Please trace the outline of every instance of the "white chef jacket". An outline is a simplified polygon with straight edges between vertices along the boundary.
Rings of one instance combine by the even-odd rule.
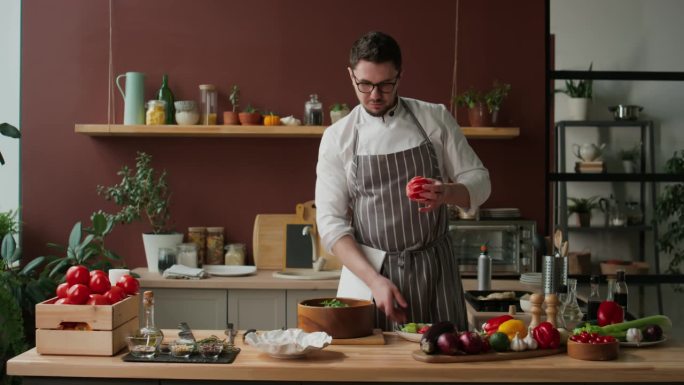
[[[354,148],[354,128],[358,130],[357,155],[376,155],[394,153],[418,146],[423,142],[423,137],[409,114],[398,102],[393,115],[386,114],[382,117],[371,116],[361,105],[357,105],[348,115],[325,130],[319,148],[315,197],[317,227],[326,250],[330,252],[332,247],[342,236],[354,234],[351,224],[351,203],[350,188],[353,184],[351,176]],[[490,186],[489,173],[468,143],[454,118],[442,104],[435,104],[408,98],[402,98],[407,104],[426,132],[436,151],[443,182],[453,181],[463,184],[469,192],[471,207],[477,207],[484,203],[490,194]]]

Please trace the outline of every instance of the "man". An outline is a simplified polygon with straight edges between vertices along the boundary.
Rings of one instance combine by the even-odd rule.
[[[394,322],[434,322],[444,320],[455,322],[459,330],[467,330],[467,317],[459,272],[448,232],[447,203],[467,208],[480,206],[489,196],[490,185],[488,172],[471,148],[451,115],[444,106],[397,96],[402,72],[401,50],[393,38],[381,32],[369,32],[354,43],[350,53],[349,76],[360,103],[347,116],[326,129],[320,144],[316,188],[317,225],[325,247],[340,259],[343,264],[370,288],[377,310],[376,323],[385,330],[391,330]],[[415,175],[429,178],[418,201],[408,199],[405,186]],[[386,252],[380,271],[374,269],[360,245]]]

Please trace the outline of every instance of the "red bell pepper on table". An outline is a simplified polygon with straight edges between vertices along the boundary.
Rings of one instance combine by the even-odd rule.
[[[532,330],[533,337],[538,343],[540,349],[556,349],[560,347],[560,333],[551,323],[547,322],[542,322],[536,327]]]
[[[487,335],[491,335],[498,331],[499,326],[505,322],[514,318],[510,315],[506,314],[501,316],[492,318],[487,321],[483,325],[483,330]]]

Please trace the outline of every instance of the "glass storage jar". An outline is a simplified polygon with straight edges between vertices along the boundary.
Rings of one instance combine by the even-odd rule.
[[[194,268],[198,268],[198,249],[195,243],[189,242],[191,243],[183,243],[178,246],[177,259],[177,263],[181,264],[188,267]]]
[[[323,125],[323,116],[322,103],[318,99],[318,94],[311,94],[309,100],[305,103],[304,124],[307,125]]]
[[[166,118],[166,102],[162,100],[151,100],[147,102],[146,121],[146,125],[161,125],[165,124]]]
[[[214,265],[219,265],[223,264],[224,260],[223,252],[224,244],[224,234],[223,236],[224,228],[222,227],[207,227],[207,252],[205,264]]]
[[[175,117],[177,125],[193,125],[197,124],[200,118],[199,110],[197,103],[193,100],[186,101],[177,101],[174,103],[175,109]]]
[[[206,227],[188,227],[188,241],[193,243],[197,245],[198,259],[198,265],[200,266],[204,264],[206,260]]]
[[[643,223],[643,212],[641,208],[639,203],[634,201],[626,202],[625,212],[627,220],[627,225],[639,225]]]
[[[199,86],[200,92],[200,111],[201,119],[200,124],[205,125],[216,125],[217,121],[217,91],[215,86],[211,84],[204,84]]]
[[[232,243],[234,244],[229,244],[225,246],[226,252],[224,256],[224,261],[225,265],[245,265],[245,245],[240,243]]]

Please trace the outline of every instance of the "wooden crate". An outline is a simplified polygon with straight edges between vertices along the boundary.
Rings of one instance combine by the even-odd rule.
[[[126,346],[126,336],[133,334],[139,329],[138,311],[140,296],[136,295],[127,298],[113,305],[54,305],[56,298],[50,299],[36,305],[36,347],[39,354],[113,356]],[[62,322],[75,322],[88,324],[88,330],[60,330]]]

